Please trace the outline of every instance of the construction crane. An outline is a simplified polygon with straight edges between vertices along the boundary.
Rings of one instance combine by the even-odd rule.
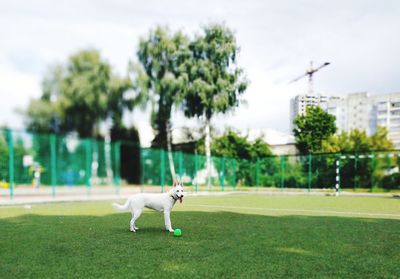
[[[306,73],[296,78],[289,83],[291,83],[295,82],[301,79],[306,76],[308,76],[309,80],[309,94],[312,95],[313,93],[313,74],[315,73],[324,67],[330,65],[330,62],[326,62],[320,66],[314,69],[313,67],[313,63],[311,60],[310,65],[310,67],[307,71],[306,69]]]

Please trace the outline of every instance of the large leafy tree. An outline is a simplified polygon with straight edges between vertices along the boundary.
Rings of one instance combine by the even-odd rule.
[[[82,137],[99,137],[99,124],[110,117],[113,121],[113,125],[117,126],[121,125],[122,113],[124,108],[132,109],[131,100],[123,99],[123,93],[133,86],[128,78],[121,78],[112,74],[111,66],[101,57],[98,51],[94,50],[84,50],[76,53],[69,57],[68,62],[64,65],[58,65],[52,68],[45,77],[42,86],[43,90],[42,95],[39,99],[31,100],[26,112],[27,126],[29,130],[44,132],[67,132],[76,131]]]
[[[188,74],[182,66],[190,56],[188,48],[188,38],[181,32],[171,33],[167,27],[158,27],[154,30],[151,30],[147,36],[140,39],[139,47],[137,53],[140,64],[133,67],[136,77],[135,83],[136,89],[139,95],[146,96],[152,105],[151,123],[153,128],[157,131],[156,136],[151,146],[168,148],[171,174],[174,178],[175,174],[171,151],[172,138],[171,127],[171,114],[173,106],[179,104],[182,100],[187,87]]]
[[[135,106],[139,105],[141,102],[140,96],[133,97],[133,91],[132,93],[133,84],[129,78],[125,77],[126,78],[114,78],[110,81],[109,90],[110,88],[108,106],[108,118],[112,120],[112,126],[109,134],[111,141],[121,141],[120,150],[120,158],[121,162],[120,167],[120,175],[129,183],[140,184],[140,174],[141,170],[140,161],[136,159],[140,156],[140,140],[138,130],[134,127],[125,127],[123,120],[123,115],[125,110],[133,110]]]
[[[100,54],[96,51],[83,51],[71,56],[68,64],[66,68],[66,73],[62,83],[62,93],[60,101],[63,109],[65,123],[69,129],[76,129],[80,135],[84,137],[91,136],[99,136],[99,125],[102,119],[106,119],[109,93],[109,84],[111,77],[111,68],[109,64],[101,59]]]
[[[210,186],[211,155],[210,122],[213,116],[219,113],[226,113],[239,105],[239,95],[245,92],[248,83],[244,77],[243,71],[237,64],[237,56],[239,49],[233,32],[224,25],[216,24],[207,25],[203,30],[204,33],[195,37],[191,42],[189,46],[191,53],[191,59],[186,61],[184,66],[188,75],[189,82],[183,105],[184,112],[187,117],[196,117],[204,119],[205,131],[205,148],[207,157],[208,183]]]
[[[122,78],[117,77],[113,77],[110,81],[108,85],[108,89],[107,116],[109,118],[112,120],[112,130],[124,129],[126,127],[123,123],[123,115],[125,110],[133,110],[139,103],[137,99],[132,97],[132,94],[130,94],[132,91],[133,85],[130,78],[126,77]]]
[[[49,69],[49,70],[42,82],[42,96],[38,99],[31,99],[26,110],[22,112],[24,115],[27,128],[31,131],[42,132],[54,132],[65,131],[65,127],[60,127],[61,123],[60,122],[62,111],[60,105],[57,101],[60,97],[62,88],[62,81],[64,73],[64,69],[61,65],[57,65]]]
[[[328,139],[330,135],[333,135],[337,129],[335,123],[335,116],[332,115],[326,112],[318,106],[311,106],[307,107],[305,115],[299,115],[295,118],[293,122],[295,127],[293,130],[296,142],[296,145],[301,154],[313,153],[321,150],[322,141]]]
[[[100,55],[97,50],[83,50],[72,55],[65,64],[61,64],[51,68],[45,77],[42,86],[43,91],[41,98],[31,101],[25,113],[27,121],[27,128],[32,131],[39,132],[54,132],[59,133],[77,132],[80,137],[91,137],[100,138],[100,123],[110,119],[112,123],[111,131],[105,135],[106,139],[119,140],[124,139],[138,142],[137,132],[133,129],[127,131],[122,122],[124,109],[132,109],[135,104],[133,98],[127,98],[126,93],[133,85],[128,77],[120,77],[112,73],[112,67]],[[111,159],[106,156],[107,174],[111,174]],[[128,153],[124,152],[121,157],[123,167],[128,160]],[[97,161],[102,153],[93,152],[93,160]],[[39,148],[48,149],[47,145]]]

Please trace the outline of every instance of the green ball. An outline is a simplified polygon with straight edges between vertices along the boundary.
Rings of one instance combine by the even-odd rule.
[[[179,229],[175,229],[174,232],[174,236],[177,237],[181,236],[182,234],[181,230]]]

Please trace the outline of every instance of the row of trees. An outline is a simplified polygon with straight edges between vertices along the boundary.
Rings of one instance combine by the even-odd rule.
[[[211,145],[211,149],[214,156],[226,158],[235,159],[237,163],[236,169],[231,167],[237,173],[231,175],[235,176],[239,184],[244,185],[250,185],[254,186],[257,184],[255,172],[255,165],[258,159],[263,159],[272,155],[272,153],[267,143],[260,137],[252,141],[249,140],[247,136],[243,136],[232,130],[227,130],[224,135],[214,138]],[[199,153],[202,154],[204,144],[204,140],[201,140],[198,144]],[[270,162],[262,161],[262,164],[261,168],[265,170],[267,165],[271,168]],[[215,168],[220,169],[219,162],[217,159]],[[278,162],[277,166],[279,166]]]
[[[212,157],[212,165],[211,178],[214,186],[218,185],[233,186],[238,184],[250,186],[261,185],[260,180],[256,181],[256,162],[261,161],[259,169],[264,169],[261,167],[269,162],[263,161],[262,160],[271,153],[268,145],[259,138],[254,141],[249,140],[247,136],[241,136],[239,133],[229,129],[226,133],[220,136],[213,136],[213,140],[211,145]],[[179,151],[173,152],[173,158],[177,168],[177,172],[184,181],[186,185],[195,184],[199,185],[207,182],[208,177],[205,169],[207,160],[204,149],[205,140],[204,138],[196,142],[197,153],[196,154]],[[147,184],[163,185],[166,183],[171,183],[171,176],[165,173],[169,171],[169,166],[165,165],[167,159],[164,151],[156,148],[142,149],[143,170],[142,177],[142,181]],[[277,165],[279,171],[279,161]],[[272,186],[272,183],[267,186]]]
[[[394,149],[394,145],[388,138],[388,131],[383,127],[378,127],[377,131],[371,136],[367,136],[366,132],[355,129],[349,132],[343,131],[339,134],[336,134],[337,130],[335,123],[335,116],[332,115],[326,112],[321,108],[316,106],[307,107],[306,114],[297,116],[293,122],[295,127],[293,131],[296,141],[296,146],[301,154],[316,153],[364,153],[372,151],[382,151]]]
[[[127,140],[139,143],[139,135],[134,127],[125,127],[123,120],[124,113],[139,108],[151,108],[151,125],[157,133],[151,146],[168,149],[169,165],[172,177],[176,176],[172,155],[172,128],[171,117],[174,109],[182,111],[187,118],[200,118],[204,124],[205,138],[198,143],[200,153],[204,152],[207,156],[207,169],[210,174],[211,162],[211,149],[216,156],[226,156],[254,162],[258,158],[270,155],[270,150],[261,138],[251,143],[231,130],[211,143],[210,130],[210,122],[215,114],[228,112],[240,104],[240,95],[244,93],[248,83],[242,69],[237,62],[238,47],[233,32],[224,25],[210,24],[202,29],[201,33],[191,37],[181,32],[172,32],[166,27],[157,27],[139,40],[136,60],[129,62],[128,72],[122,76],[115,73],[109,63],[103,59],[97,50],[83,50],[72,55],[65,64],[53,66],[44,78],[42,97],[31,101],[25,112],[28,130],[37,132],[76,133],[81,137],[101,137],[100,130],[101,124],[108,124],[108,136],[113,140]],[[294,132],[298,149],[301,154],[329,152],[363,152],[392,149],[393,145],[387,138],[387,131],[380,129],[371,137],[360,131],[336,135],[335,118],[318,107],[310,107],[305,115],[298,116],[294,121],[295,127]],[[137,151],[137,147],[129,146],[122,153],[122,166],[130,166],[135,163],[129,155]]]
[[[242,69],[237,65],[238,47],[233,32],[223,24],[211,24],[204,27],[201,34],[191,37],[181,32],[172,32],[166,27],[158,27],[150,31],[148,35],[140,39],[137,52],[137,61],[130,62],[128,72],[124,77],[114,73],[110,64],[104,60],[96,50],[84,50],[73,54],[65,65],[57,65],[50,69],[43,82],[42,97],[31,101],[25,113],[27,127],[30,131],[63,133],[76,132],[81,137],[100,137],[100,124],[105,123],[110,125],[111,139],[115,140],[126,139],[139,141],[134,127],[126,128],[122,120],[125,111],[131,111],[137,107],[144,108],[151,107],[151,124],[156,133],[152,146],[166,148],[171,151],[172,138],[171,131],[171,114],[174,108],[179,109],[189,118],[195,117],[203,120],[205,127],[205,143],[206,155],[210,158],[210,121],[216,113],[225,113],[239,105],[239,96],[246,90],[247,82]],[[171,153],[169,152],[171,173],[175,175]],[[210,159],[206,167],[210,169]]]
[[[353,156],[346,156],[340,162],[341,182],[342,186],[355,188],[360,187],[373,187],[380,183],[383,188],[398,188],[400,184],[400,175],[398,175],[398,171],[400,164],[396,158],[387,156],[383,159],[372,157],[361,156],[367,153],[370,155],[374,152],[379,151],[390,151],[394,149],[394,145],[388,138],[388,132],[386,128],[379,126],[373,135],[368,136],[365,131],[361,131],[356,129],[349,132],[343,131],[337,135],[337,129],[335,125],[335,117],[327,113],[319,107],[308,107],[305,115],[300,115],[295,118],[294,123],[295,127],[294,132],[296,140],[296,145],[301,154],[316,154],[317,161],[314,160],[314,165],[317,164],[318,168],[313,172],[315,182],[319,185],[332,185],[335,181],[335,173],[331,171],[336,167],[337,156],[328,155],[332,153],[350,154]],[[305,160],[303,169],[298,171],[307,171],[309,162]]]

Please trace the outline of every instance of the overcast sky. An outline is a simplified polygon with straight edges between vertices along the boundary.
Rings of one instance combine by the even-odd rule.
[[[98,49],[103,57],[121,74],[126,73],[128,61],[134,59],[139,37],[144,36],[157,25],[167,25],[173,30],[182,30],[190,35],[200,31],[201,26],[211,22],[223,22],[235,32],[240,51],[239,64],[244,69],[251,83],[243,98],[248,102],[226,117],[219,117],[212,122],[219,127],[230,126],[243,130],[269,128],[289,133],[289,111],[290,97],[307,92],[307,78],[289,85],[292,79],[304,73],[311,59],[316,67],[326,61],[333,63],[315,75],[315,91],[331,95],[342,95],[353,92],[367,91],[373,94],[400,92],[400,1],[381,0],[377,1],[317,1],[283,0],[279,1],[207,0],[198,1],[180,0],[169,1],[95,0],[43,1],[0,0],[0,123],[17,128],[23,128],[22,118],[13,111],[17,108],[26,108],[30,98],[37,98],[41,93],[41,81],[47,69],[55,63],[65,63],[69,55],[81,49],[90,48]],[[144,128],[149,118],[142,113],[135,113],[127,118],[130,123]],[[182,116],[175,115],[173,120],[176,127],[184,125]]]

